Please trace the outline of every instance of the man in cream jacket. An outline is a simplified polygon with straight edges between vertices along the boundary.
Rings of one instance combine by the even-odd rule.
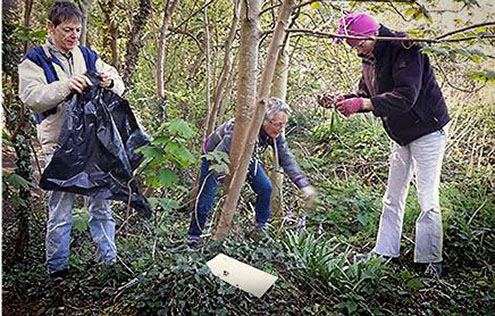
[[[100,86],[121,95],[125,88],[122,80],[115,68],[103,62],[95,52],[83,46],[78,46],[80,37],[82,14],[73,3],[66,1],[58,1],[52,6],[47,24],[49,36],[44,45],[32,48],[19,65],[19,90],[21,101],[36,113],[38,139],[40,141],[47,165],[54,153],[64,120],[65,105],[64,100],[73,93],[80,93],[92,83],[84,74],[88,71],[97,71],[100,75]],[[72,213],[76,194],[58,191],[50,191],[49,196],[46,241],[46,257],[48,269],[51,278],[62,277],[67,274],[71,231],[72,227]],[[98,244],[98,261],[104,263],[112,263],[116,261],[117,252],[114,240],[115,232],[115,224],[108,201],[89,198],[89,223],[92,239]]]

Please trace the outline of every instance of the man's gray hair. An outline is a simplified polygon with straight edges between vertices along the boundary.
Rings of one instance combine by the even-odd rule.
[[[269,103],[269,108],[265,115],[265,121],[271,121],[277,114],[281,112],[285,112],[288,116],[291,112],[290,108],[285,102],[280,99],[275,97],[271,97],[269,100],[270,104]]]

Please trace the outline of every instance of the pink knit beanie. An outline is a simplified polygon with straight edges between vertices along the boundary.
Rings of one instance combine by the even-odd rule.
[[[367,14],[363,13],[358,13],[354,14],[350,14],[339,20],[339,27],[338,34],[346,35],[359,36],[369,36],[374,35],[379,28],[379,24],[374,18]],[[346,39],[347,43],[352,46],[358,45],[362,40],[350,39]],[[338,38],[334,38],[334,43],[338,44],[342,42],[342,39]]]

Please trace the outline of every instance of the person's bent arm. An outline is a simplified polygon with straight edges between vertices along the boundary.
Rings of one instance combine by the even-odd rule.
[[[39,113],[47,111],[55,107],[67,97],[72,92],[69,85],[70,79],[55,81],[49,84],[45,81],[45,75],[43,69],[38,66],[28,59],[24,59],[19,66],[19,94],[21,101],[34,111]]]
[[[125,90],[125,86],[123,81],[117,70],[112,66],[106,63],[99,58],[98,58],[96,62],[96,70],[104,76],[102,79],[106,79],[103,87],[109,89],[113,92],[121,96]]]
[[[280,165],[291,180],[295,183],[297,187],[301,189],[309,185],[310,185],[309,181],[306,176],[302,171],[300,167],[296,161],[294,156],[291,152],[283,135],[281,135],[275,139],[276,143]]]

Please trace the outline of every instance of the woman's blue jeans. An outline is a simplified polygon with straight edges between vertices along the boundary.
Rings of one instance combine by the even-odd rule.
[[[200,177],[198,195],[196,199],[195,208],[193,212],[188,235],[190,239],[199,239],[214,202],[218,186],[217,174],[213,171],[209,171],[209,162],[203,157],[200,172]],[[264,227],[270,217],[270,203],[271,199],[272,185],[262,167],[256,159],[253,159],[249,167],[247,179],[253,191],[257,194],[257,198],[255,208],[255,216],[256,224],[260,227]]]

